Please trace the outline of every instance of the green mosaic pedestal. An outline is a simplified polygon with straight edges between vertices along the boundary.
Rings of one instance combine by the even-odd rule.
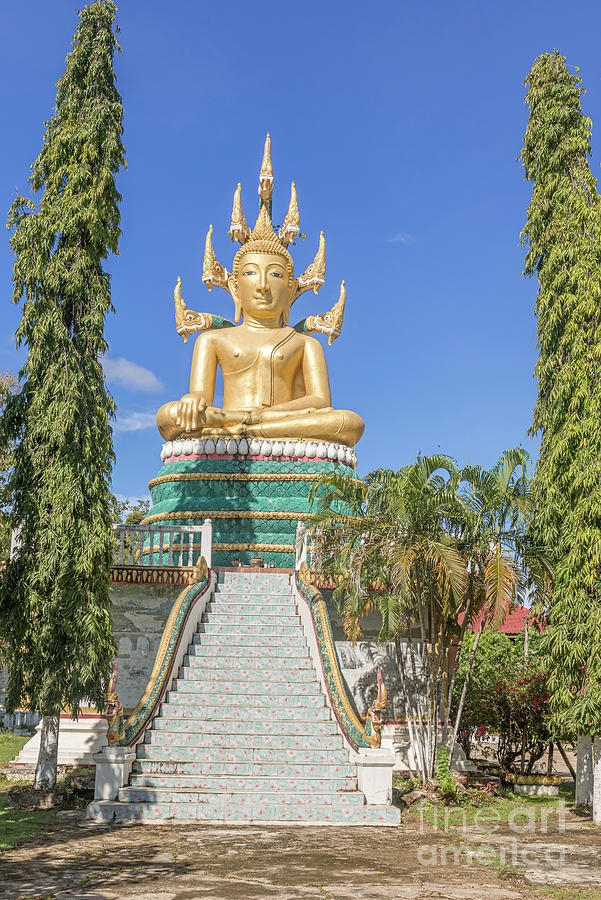
[[[250,564],[253,557],[262,557],[264,564],[293,569],[295,561],[295,540],[298,523],[307,519],[312,511],[308,496],[312,486],[321,475],[328,473],[349,474],[353,469],[337,460],[313,458],[269,458],[246,455],[214,454],[192,458],[191,454],[186,457],[168,457],[157,477],[149,483],[153,505],[143,524],[149,526],[201,525],[207,517],[213,522],[213,541],[212,562],[213,566],[229,566],[235,563]],[[174,560],[176,565],[181,544],[176,534]],[[157,564],[167,561],[155,553],[153,561]],[[201,544],[199,534],[194,542]]]

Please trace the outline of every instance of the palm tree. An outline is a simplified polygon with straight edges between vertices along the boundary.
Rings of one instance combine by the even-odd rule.
[[[381,469],[371,473],[364,481],[336,475],[324,476],[311,493],[317,509],[313,533],[316,540],[320,568],[338,580],[334,598],[343,612],[345,632],[350,641],[360,638],[360,618],[374,608],[381,617],[380,640],[395,640],[399,674],[403,688],[407,720],[417,768],[423,780],[433,776],[438,728],[443,702],[443,674],[468,575],[455,538],[445,526],[445,522],[454,512],[458,472],[451,459],[443,455],[424,457],[396,472]],[[401,637],[405,637],[407,652],[402,652]]]
[[[461,624],[455,665],[451,674],[448,693],[448,710],[452,707],[454,686],[462,643],[468,625],[478,624],[467,667],[466,677],[461,694],[455,704],[455,719],[449,751],[451,755],[456,742],[469,680],[481,635],[488,625],[498,628],[504,620],[515,598],[524,599],[527,593],[532,593],[534,600],[549,593],[551,582],[551,571],[544,553],[529,542],[526,535],[526,526],[532,510],[532,499],[529,487],[529,455],[523,448],[515,448],[503,452],[491,470],[469,465],[461,470],[457,496],[458,516],[449,520],[449,527],[457,539],[459,549],[465,559],[468,576],[465,615]],[[447,717],[443,721],[443,738],[446,742]]]
[[[501,623],[518,588],[524,581],[522,562],[527,550],[524,539],[525,515],[528,505],[527,456],[523,450],[506,451],[490,472],[471,466],[459,471],[449,457],[440,454],[421,458],[396,472],[376,469],[362,481],[348,476],[325,475],[311,492],[317,510],[313,527],[319,568],[338,582],[333,598],[343,613],[346,636],[354,642],[361,636],[360,618],[374,608],[381,619],[380,641],[395,641],[399,674],[403,688],[409,734],[419,773],[423,781],[433,776],[438,740],[438,723],[442,721],[442,743],[446,744],[460,651],[467,628],[476,620],[480,623],[466,679],[467,684],[481,632],[488,623]],[[464,693],[456,705],[450,752],[451,759],[463,709]]]

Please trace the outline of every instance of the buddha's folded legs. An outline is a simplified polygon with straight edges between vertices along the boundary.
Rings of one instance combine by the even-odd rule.
[[[178,400],[162,405],[157,414],[157,425],[164,440],[173,440],[181,436],[191,437],[226,436],[274,439],[300,439],[339,443],[353,447],[363,434],[364,423],[360,416],[352,411],[324,408],[310,411],[269,409],[265,411],[265,418],[253,424],[244,423],[244,410],[223,410],[211,407],[206,410],[202,425],[191,431],[185,432],[181,425],[177,423]]]
[[[310,412],[297,411],[293,412],[285,411],[279,419],[274,416],[276,411],[270,411],[264,420],[256,425],[248,426],[245,433],[252,437],[259,436],[268,439],[291,438],[338,443],[353,447],[363,434],[365,425],[360,416],[353,411],[322,408]]]

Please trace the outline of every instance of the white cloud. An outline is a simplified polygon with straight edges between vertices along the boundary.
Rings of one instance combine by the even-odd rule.
[[[114,358],[104,357],[102,362],[105,375],[109,382],[119,384],[134,391],[153,392],[162,390],[163,386],[161,382],[152,371],[122,357]]]
[[[407,233],[398,233],[391,238],[386,238],[386,242],[392,243],[409,244],[414,242],[415,238],[411,234]]]
[[[116,432],[129,432],[141,430],[153,427],[156,427],[156,417],[155,413],[135,412],[128,415],[121,416],[117,416],[114,427]]]
[[[115,496],[118,502],[123,503],[127,503],[132,506],[140,502],[146,501],[150,501],[150,497],[149,493],[144,496],[133,496],[125,495],[120,493],[116,493]]]

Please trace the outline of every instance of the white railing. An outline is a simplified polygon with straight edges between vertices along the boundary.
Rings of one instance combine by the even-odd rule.
[[[204,557],[209,568],[211,567],[212,539],[212,523],[210,519],[205,519],[203,525],[162,526],[113,524],[113,531],[115,538],[115,565],[131,565],[192,567],[194,563],[194,553],[200,551],[200,555]],[[154,562],[154,554],[158,554],[158,563]],[[178,561],[174,563],[174,554],[178,554]]]

